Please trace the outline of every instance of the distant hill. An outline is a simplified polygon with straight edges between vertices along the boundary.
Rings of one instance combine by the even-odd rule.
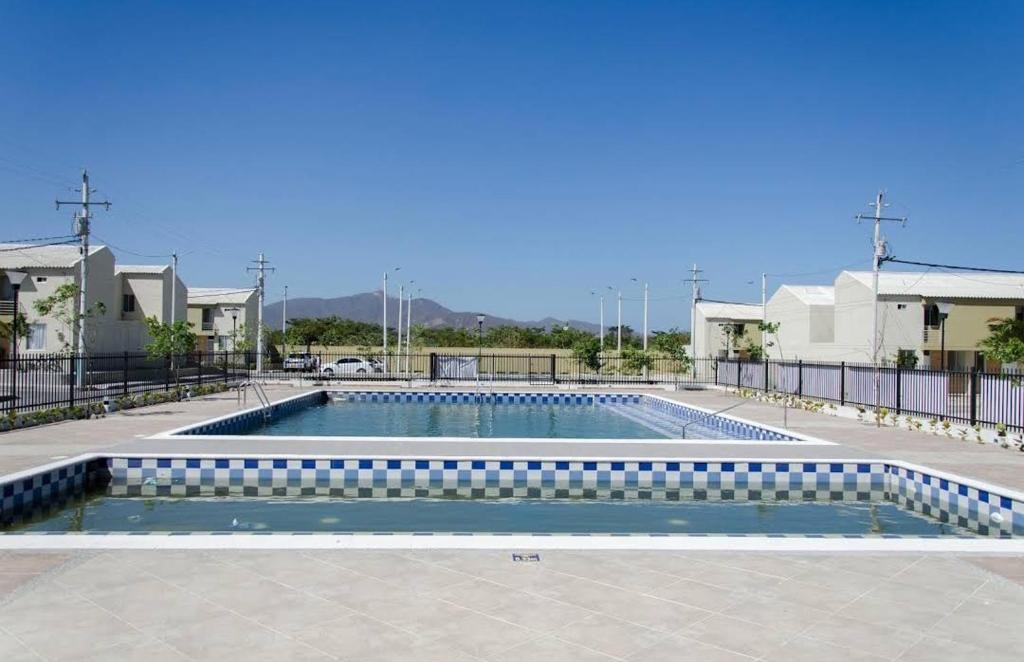
[[[382,293],[378,291],[333,298],[297,298],[288,300],[288,319],[313,318],[335,316],[356,321],[380,324],[381,320],[381,305]],[[468,312],[453,311],[435,301],[425,298],[413,298],[412,323],[432,327],[476,328],[478,311]],[[596,333],[600,330],[597,324],[576,320],[564,320],[548,317],[534,321],[521,321],[497,316],[484,311],[479,311],[486,315],[485,328],[508,325],[523,327],[540,327],[548,329],[555,324],[567,324],[571,327]],[[282,302],[278,301],[264,307],[265,320],[281,320]],[[397,325],[398,298],[388,296],[388,326],[393,327]],[[406,314],[403,303],[403,326]]]

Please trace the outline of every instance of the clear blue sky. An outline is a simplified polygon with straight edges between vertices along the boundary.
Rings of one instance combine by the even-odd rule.
[[[912,218],[908,227],[888,229],[894,251],[904,257],[1022,269],[1022,211],[1024,207],[1024,5],[1016,2],[536,2],[360,2],[5,2],[0,4],[0,240],[65,232],[70,211],[54,212],[52,201],[84,164],[114,209],[97,215],[94,232],[112,245],[147,255],[180,251],[185,281],[195,286],[246,285],[245,263],[263,249],[279,271],[269,280],[272,301],[287,282],[293,296],[329,296],[377,289],[383,268],[398,265],[431,297],[459,310],[484,310],[525,319],[549,315],[597,320],[591,288],[630,284],[633,276],[651,281],[652,328],[689,325],[683,278],[694,260],[706,271],[708,298],[759,300],[759,273],[829,272],[790,281],[829,282],[839,266],[868,263],[869,229],[850,220],[885,186],[893,203],[889,213]],[[639,327],[639,304],[627,302],[627,322]],[[121,252],[122,262],[154,262]]]

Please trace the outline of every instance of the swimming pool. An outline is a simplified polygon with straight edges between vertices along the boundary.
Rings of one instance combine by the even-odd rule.
[[[220,532],[231,533],[376,533],[538,535],[709,535],[940,536],[974,537],[970,531],[913,513],[890,501],[836,502],[763,502],[677,501],[652,498],[641,500],[583,499],[555,499],[391,498],[351,499],[286,497],[268,499],[237,497],[117,497],[99,495],[72,499],[56,513],[27,522],[13,530],[24,532],[115,532],[138,533]]]
[[[614,439],[669,439],[745,441],[797,441],[801,439],[783,431],[685,405],[659,396],[632,394],[493,393],[445,392],[325,391],[306,394],[274,404],[266,417],[262,410],[252,410],[172,431],[171,435],[253,435],[278,437],[485,438]]]
[[[32,474],[17,475],[0,480],[0,522],[9,534],[76,532],[105,535],[113,533],[228,534],[290,533],[511,535],[684,536],[727,535],[885,537],[1010,537],[1024,535],[1024,497],[950,476],[891,461],[822,460],[801,462],[764,460],[459,459],[343,457],[245,456],[92,456],[66,462]]]

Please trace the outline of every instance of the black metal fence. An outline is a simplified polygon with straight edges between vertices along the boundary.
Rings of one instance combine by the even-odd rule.
[[[715,373],[715,384],[785,394],[843,405],[857,406],[873,412],[877,406],[891,415],[909,415],[943,421],[989,426],[1005,425],[1009,429],[1024,430],[1024,390],[1021,373],[992,373],[976,370],[961,371],[951,370],[912,369],[893,366],[875,368],[869,364],[790,361],[769,361],[749,362],[718,359]]]
[[[196,353],[155,358],[141,353],[99,354],[78,356],[67,353],[53,354],[38,354],[0,359],[0,410],[7,413],[69,407],[83,407],[109,400],[157,391],[167,391],[217,382],[232,383],[249,378],[255,360],[251,354],[219,352],[213,353]]]
[[[569,354],[487,353],[468,354],[421,353],[383,358],[378,355],[318,353],[288,360],[268,355],[258,362],[254,353],[197,352],[189,354],[156,358],[140,353],[103,354],[80,357],[68,354],[32,355],[0,359],[0,410],[5,413],[87,405],[153,391],[166,391],[217,382],[230,384],[249,379],[297,378],[326,383],[341,381],[402,382],[421,380],[437,383],[471,381],[544,385],[720,385],[782,394],[874,410],[876,369],[867,364],[792,361],[680,360],[666,356],[631,357],[603,356],[593,365]],[[878,368],[878,405],[894,415],[909,415],[947,421],[1024,430],[1024,375],[976,371],[940,371],[889,366]]]

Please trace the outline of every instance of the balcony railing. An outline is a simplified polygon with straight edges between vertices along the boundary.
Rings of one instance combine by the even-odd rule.
[[[203,321],[201,325],[201,330],[204,331],[211,331],[215,328],[213,322],[207,322]]]
[[[14,300],[0,300],[0,315],[5,316],[14,316]]]

